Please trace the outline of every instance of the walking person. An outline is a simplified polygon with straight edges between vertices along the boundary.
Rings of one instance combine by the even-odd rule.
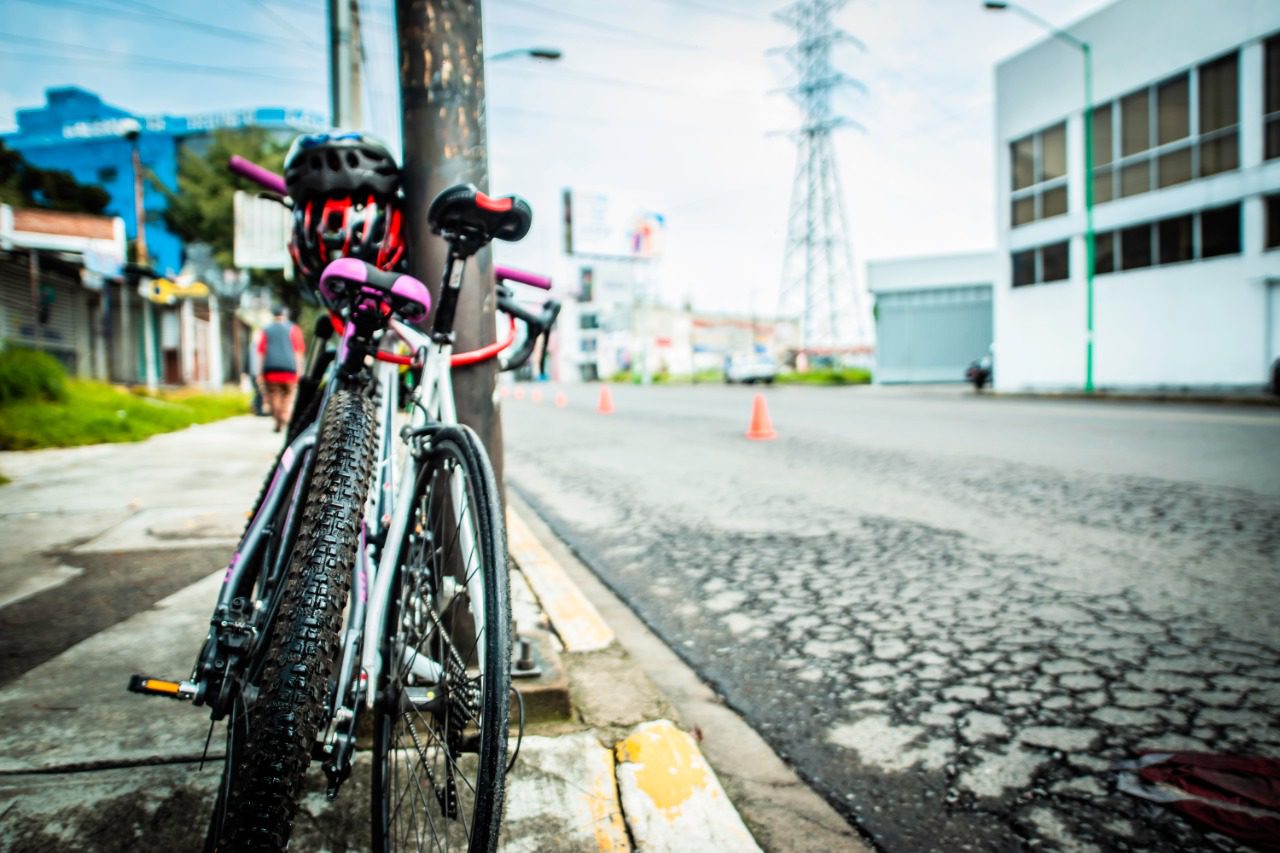
[[[289,321],[286,307],[276,306],[273,311],[273,322],[263,329],[257,348],[261,359],[261,377],[266,399],[275,423],[274,432],[280,432],[289,422],[297,382],[304,356],[304,342],[300,327]]]

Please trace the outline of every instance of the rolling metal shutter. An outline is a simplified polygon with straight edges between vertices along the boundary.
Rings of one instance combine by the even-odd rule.
[[[993,340],[992,294],[990,285],[967,286],[881,292],[876,295],[877,327],[877,381],[887,383],[964,381],[964,371],[969,363],[987,352]]]

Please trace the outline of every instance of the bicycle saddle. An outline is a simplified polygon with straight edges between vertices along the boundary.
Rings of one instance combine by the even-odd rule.
[[[355,258],[343,258],[329,263],[321,275],[318,287],[327,300],[335,304],[350,300],[362,294],[372,296],[389,303],[393,311],[410,323],[418,323],[430,314],[431,298],[428,289],[421,281],[404,273],[384,271],[369,263]]]
[[[460,184],[442,191],[433,200],[428,211],[428,222],[435,233],[456,233],[473,239],[479,238],[486,243],[494,238],[513,242],[521,240],[528,233],[532,220],[532,211],[527,202],[517,196],[492,198],[481,192],[472,184]]]

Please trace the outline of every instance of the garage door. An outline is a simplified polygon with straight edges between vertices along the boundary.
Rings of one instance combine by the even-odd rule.
[[[990,285],[967,286],[884,292],[876,294],[878,382],[887,383],[964,381],[964,370],[970,362],[987,352],[993,340],[992,298]]]

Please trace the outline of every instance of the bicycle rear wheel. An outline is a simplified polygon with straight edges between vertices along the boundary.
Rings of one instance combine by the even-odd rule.
[[[392,589],[383,642],[383,676],[374,718],[373,845],[374,851],[435,850],[493,851],[496,847],[502,811],[509,713],[511,626],[505,537],[495,479],[481,443],[469,428],[445,428],[433,436],[418,478],[405,544]]]
[[[342,620],[373,463],[375,431],[372,401],[363,387],[338,389],[325,412],[299,534],[281,594],[282,598],[260,677],[245,692],[243,730],[232,727],[232,736],[240,735],[243,744],[231,754],[232,772],[225,794],[225,813],[221,827],[212,827],[207,849],[285,850],[303,780],[311,759],[313,742],[324,723],[330,675],[338,655]]]

